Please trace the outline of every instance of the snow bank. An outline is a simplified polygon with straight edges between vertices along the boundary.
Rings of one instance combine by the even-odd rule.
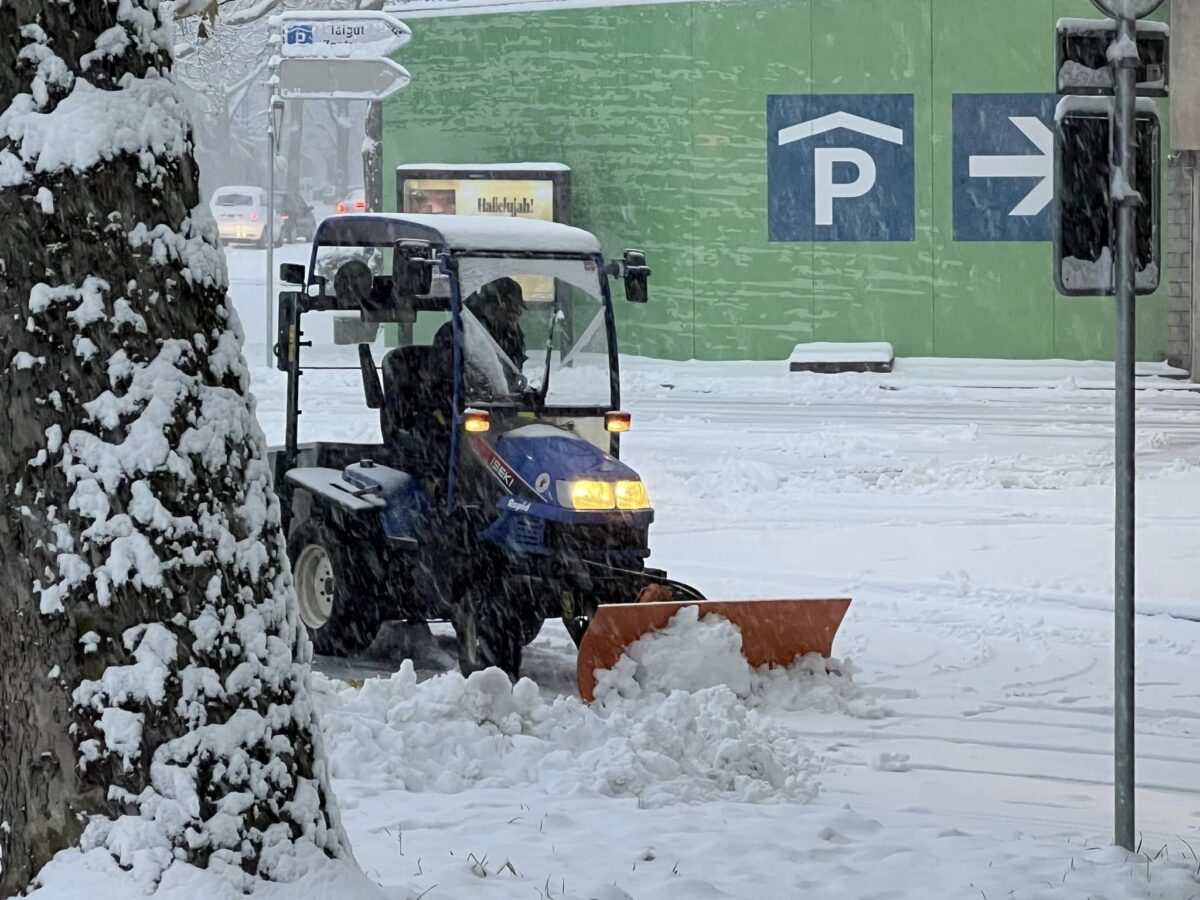
[[[875,718],[888,713],[864,698],[852,679],[850,666],[813,655],[800,658],[792,669],[753,670],[742,657],[740,631],[727,620],[713,615],[699,620],[696,607],[681,609],[667,629],[638,640],[612,671],[600,673],[596,704],[589,706],[574,697],[544,698],[537,684],[523,678],[515,686],[496,668],[464,677],[452,672],[418,683],[411,660],[389,679],[370,679],[359,690],[317,676],[316,687],[333,779],[366,782],[374,788],[453,794],[473,789],[535,786],[550,796],[634,797],[646,808],[720,800],[747,802],[806,802],[816,797],[822,762],[789,730],[771,721],[765,711],[806,709]]]
[[[72,850],[59,852],[39,873],[39,888],[29,895],[37,900],[125,900],[138,896],[152,897],[157,900],[245,900],[247,894],[216,871],[178,862],[163,869],[161,879],[133,877],[106,849]],[[311,845],[296,843],[294,852],[295,880],[288,883],[260,882],[251,895],[257,900],[379,900],[383,897],[378,886],[363,874],[351,860],[331,860]],[[131,885],[136,885],[137,894],[131,894]]]
[[[418,684],[410,661],[389,679],[369,680],[359,691],[318,677],[316,683],[332,778],[370,782],[379,788],[454,793],[476,787],[495,788],[534,785],[552,796],[581,795],[636,797],[643,808],[721,799],[750,802],[807,802],[816,796],[819,762],[793,734],[769,722],[723,685],[667,694],[634,690],[626,684],[591,707],[572,697],[545,702],[536,684],[524,678],[513,687],[501,671],[492,668],[465,678],[452,672]]]

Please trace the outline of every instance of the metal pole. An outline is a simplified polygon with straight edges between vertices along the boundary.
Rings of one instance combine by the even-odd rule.
[[[275,178],[275,141],[274,110],[269,107],[267,136],[268,148],[268,220],[266,224],[267,236],[265,307],[265,364],[269,369],[273,364],[272,352],[274,265],[273,261],[275,213],[274,186]]]
[[[1136,181],[1135,139],[1136,83],[1136,20],[1124,16],[1119,20],[1118,44],[1111,55],[1116,72],[1112,162],[1124,178],[1112,180],[1114,185],[1129,186],[1117,196],[1117,243],[1115,279],[1116,309],[1115,388],[1115,681],[1114,806],[1116,843],[1131,852],[1135,848],[1135,705],[1134,686],[1135,618],[1134,589],[1135,555],[1135,427],[1134,376],[1135,352],[1135,263],[1134,256],[1136,196],[1126,196]]]

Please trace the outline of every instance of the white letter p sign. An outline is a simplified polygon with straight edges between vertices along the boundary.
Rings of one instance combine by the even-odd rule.
[[[876,166],[872,157],[865,151],[855,148],[815,148],[814,153],[815,208],[815,224],[820,227],[833,225],[833,199],[838,198],[856,198],[867,194],[876,183]],[[857,175],[852,182],[835,182],[833,177],[834,163],[850,163],[856,167]]]

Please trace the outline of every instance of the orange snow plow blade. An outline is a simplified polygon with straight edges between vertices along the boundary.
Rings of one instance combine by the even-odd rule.
[[[833,640],[851,602],[849,598],[832,599],[773,599],[733,601],[693,600],[600,605],[589,624],[578,649],[577,674],[580,696],[587,702],[592,702],[596,685],[596,671],[610,669],[616,664],[627,646],[649,632],[665,628],[678,610],[687,606],[699,606],[701,618],[712,613],[724,617],[740,629],[744,655],[751,666],[791,665],[797,656],[814,652],[826,657],[831,656]]]

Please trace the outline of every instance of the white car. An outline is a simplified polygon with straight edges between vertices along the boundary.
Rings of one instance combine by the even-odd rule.
[[[210,209],[217,224],[222,241],[230,243],[248,243],[265,248],[267,239],[267,192],[260,187],[236,185],[222,187],[215,191],[210,201]],[[277,208],[272,236],[277,247],[282,244],[282,225],[281,212]]]

